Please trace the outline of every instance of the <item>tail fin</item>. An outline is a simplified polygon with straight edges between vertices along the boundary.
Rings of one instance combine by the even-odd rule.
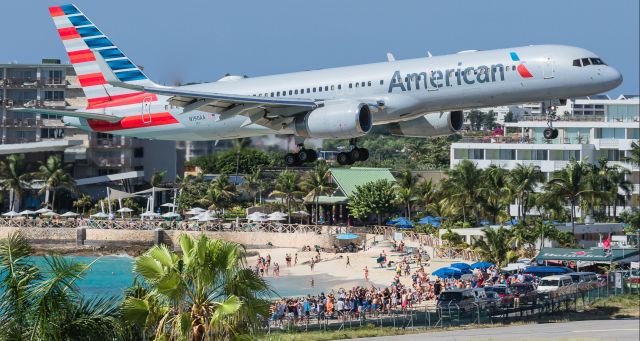
[[[109,69],[112,78],[114,74],[120,82],[134,86],[156,85],[119,49],[73,4],[49,7],[50,13],[88,101],[87,110],[139,105],[144,102],[157,101],[156,95],[133,90],[123,87],[114,87],[106,81],[106,75],[101,71],[100,62]]]

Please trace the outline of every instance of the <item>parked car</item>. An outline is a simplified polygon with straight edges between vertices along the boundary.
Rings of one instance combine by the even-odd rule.
[[[499,284],[497,285],[492,286],[488,287],[485,287],[485,291],[492,291],[496,293],[500,298],[500,306],[505,307],[514,305],[513,304],[513,294],[510,289],[505,285]]]
[[[503,307],[502,303],[501,302],[501,298],[496,291],[489,291],[485,290],[486,300],[485,307],[489,309],[495,308],[499,308]]]
[[[573,273],[566,274],[571,277],[573,282],[577,287],[581,291],[586,291],[595,287],[598,283],[598,279],[597,275],[593,272],[577,272]]]
[[[452,289],[443,292],[439,295],[437,303],[437,308],[450,308],[452,309],[457,308],[463,311],[471,311],[475,308],[476,304],[476,299],[473,293],[472,289]]]
[[[555,295],[561,295],[571,293],[575,286],[571,277],[567,275],[555,275],[542,278],[537,288],[537,292],[546,296]]]
[[[482,310],[483,309],[487,306],[487,296],[486,292],[484,288],[475,288],[471,290],[475,298],[476,304],[478,304]]]
[[[530,304],[537,305],[538,293],[532,283],[514,283],[509,288],[512,292],[514,296],[514,301],[518,299],[520,305],[525,304]]]

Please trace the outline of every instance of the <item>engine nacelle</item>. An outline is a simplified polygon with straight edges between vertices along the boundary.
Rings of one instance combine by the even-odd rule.
[[[422,137],[430,137],[446,135],[459,131],[463,127],[464,116],[462,111],[454,111],[447,113],[430,113],[418,118],[412,120],[394,123],[388,125],[389,132],[393,135],[399,136]]]
[[[325,103],[325,106],[318,108],[306,114],[298,116],[294,119],[294,128],[295,134],[303,137],[316,138],[333,138],[337,139],[354,138],[367,134],[371,129],[373,124],[371,110],[367,104],[349,101],[343,102],[331,102]]]

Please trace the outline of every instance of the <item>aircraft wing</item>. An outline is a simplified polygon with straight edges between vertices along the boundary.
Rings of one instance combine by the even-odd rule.
[[[75,117],[95,120],[106,121],[111,123],[115,123],[120,121],[123,117],[112,115],[96,113],[78,111],[56,110],[50,109],[28,108],[16,108],[11,111],[18,111],[34,113],[39,114],[45,114],[63,116]]]

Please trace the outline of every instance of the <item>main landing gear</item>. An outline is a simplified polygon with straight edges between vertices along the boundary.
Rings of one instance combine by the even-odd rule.
[[[285,163],[287,167],[299,166],[305,163],[310,163],[315,161],[318,159],[318,155],[316,151],[312,149],[305,149],[303,144],[298,145],[299,148],[297,153],[289,153],[285,155]]]
[[[355,139],[351,139],[348,152],[339,152],[336,158],[337,162],[341,165],[350,165],[358,161],[366,161],[369,156],[369,151],[366,149],[357,147]]]
[[[543,135],[545,139],[549,140],[554,139],[558,137],[558,130],[555,128],[553,128],[553,121],[557,121],[559,119],[557,115],[556,114],[556,107],[552,105],[548,107],[547,119],[547,123],[548,127],[543,131]]]

